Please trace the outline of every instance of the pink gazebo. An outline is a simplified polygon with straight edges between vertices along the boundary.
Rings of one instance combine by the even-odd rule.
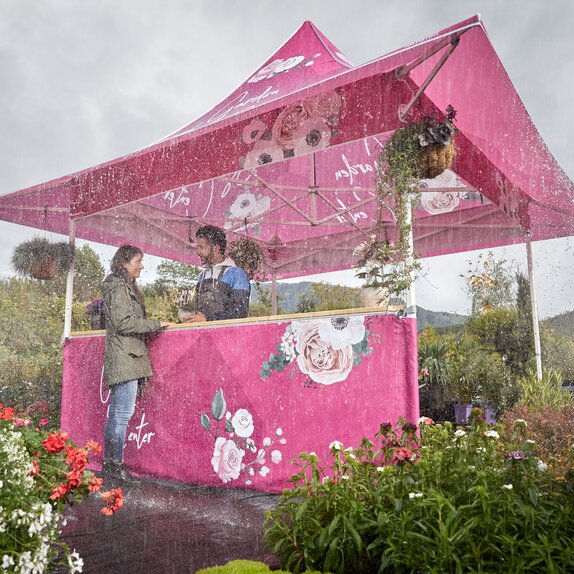
[[[528,115],[489,40],[478,15],[366,64],[354,66],[308,21],[234,92],[204,115],[149,147],[84,171],[0,197],[0,219],[107,244],[137,243],[146,253],[196,263],[189,240],[199,226],[210,223],[227,229],[231,240],[245,234],[258,241],[267,255],[268,271],[274,279],[352,268],[354,248],[371,234],[393,241],[398,231],[390,215],[380,212],[375,191],[374,176],[376,157],[392,133],[410,120],[441,113],[450,104],[457,110],[457,156],[453,167],[434,179],[420,181],[422,200],[415,210],[414,249],[423,257],[573,235],[574,229],[574,186],[549,152]],[[152,346],[158,382],[154,401],[144,401],[138,429],[134,429],[134,459],[142,472],[192,481],[207,482],[211,463],[213,482],[236,482],[241,474],[247,487],[281,489],[289,472],[280,462],[302,450],[326,451],[330,440],[355,440],[376,430],[380,421],[418,416],[415,317],[401,319],[372,310],[317,318],[273,318],[248,325],[207,326],[165,333]],[[99,385],[103,339],[100,334],[66,339],[63,421],[79,437],[99,427],[106,410],[90,408],[106,395]],[[244,408],[252,414],[267,463],[246,462],[252,443],[238,441],[202,443],[223,418],[221,396],[227,408]],[[301,341],[308,337],[321,339],[333,352],[330,374],[324,379],[306,363]],[[204,458],[196,465],[173,463],[192,438]],[[240,474],[220,472],[219,461],[242,450]],[[217,367],[208,375],[198,374],[185,359],[191,357]],[[339,340],[327,325],[344,325],[346,336]],[[152,462],[139,451],[158,443]],[[87,422],[77,414],[77,406],[94,417]],[[162,420],[161,406],[170,408],[170,421]],[[276,446],[270,467],[269,444]],[[269,468],[280,469],[268,481]],[[149,430],[151,412],[156,430]]]

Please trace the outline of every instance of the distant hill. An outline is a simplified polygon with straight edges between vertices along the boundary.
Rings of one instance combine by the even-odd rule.
[[[570,338],[574,340],[574,309],[573,311],[569,311],[544,320],[542,324],[550,328],[557,333]]]
[[[417,306],[417,325],[419,332],[427,324],[439,330],[446,330],[449,328],[461,326],[465,323],[468,318],[467,316],[448,312],[437,311],[433,311]]]
[[[278,305],[283,313],[293,313],[297,312],[298,303],[301,297],[306,294],[311,294],[313,283],[308,281],[293,283],[277,283],[277,292],[279,300]],[[444,329],[462,325],[468,320],[466,316],[447,312],[433,311],[425,309],[421,307],[417,307],[417,324],[419,332],[427,324],[439,329]],[[252,290],[252,303],[257,302],[256,292]],[[265,283],[261,285],[266,288],[270,287],[270,283]]]

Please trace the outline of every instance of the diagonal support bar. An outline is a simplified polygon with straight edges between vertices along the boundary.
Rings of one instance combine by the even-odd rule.
[[[399,106],[399,120],[404,122],[411,109],[418,99],[446,62],[458,45],[461,38],[457,35],[450,41],[449,49],[443,55],[439,61],[411,99],[408,104]],[[397,75],[404,75],[417,65],[421,63],[417,61],[405,70],[401,69]]]

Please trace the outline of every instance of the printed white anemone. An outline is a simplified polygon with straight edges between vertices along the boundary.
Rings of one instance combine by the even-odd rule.
[[[246,154],[243,166],[246,169],[254,169],[263,165],[274,162],[284,160],[283,150],[274,143],[264,140],[259,140],[254,145],[251,151]]]
[[[253,120],[244,128],[242,136],[243,141],[248,144],[252,144],[260,140],[267,130],[267,126],[259,119],[257,118]]]
[[[330,345],[333,350],[338,350],[348,346],[359,343],[364,339],[365,335],[364,316],[344,316],[342,317],[335,317],[328,319],[323,319],[318,322],[318,333],[322,341]]]
[[[326,148],[330,145],[331,130],[324,120],[317,118],[311,118],[304,121],[297,130],[293,133],[293,147],[295,155],[300,155]]]

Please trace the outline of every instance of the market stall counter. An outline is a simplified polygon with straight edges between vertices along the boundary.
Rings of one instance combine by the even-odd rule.
[[[314,452],[321,457],[326,456],[332,441],[338,440],[346,447],[358,445],[363,436],[373,437],[382,422],[396,422],[399,417],[416,422],[418,415],[416,319],[362,310],[336,315],[331,312],[181,325],[155,335],[148,344],[154,373],[129,425],[125,450],[125,462],[136,474],[188,483],[237,487],[276,492],[288,486],[290,477],[297,469],[291,462],[302,452]],[[65,342],[61,426],[80,444],[92,439],[102,442],[109,392],[103,381],[104,332],[76,333]],[[96,470],[102,461],[95,457],[93,463]]]

